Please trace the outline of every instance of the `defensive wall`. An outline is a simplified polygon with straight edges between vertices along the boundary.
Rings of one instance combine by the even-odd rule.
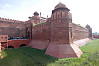
[[[0,17],[0,34],[4,34],[9,36],[10,37],[25,37],[25,30],[26,32],[25,27],[25,22],[20,21],[16,20],[9,19],[3,18]]]
[[[70,32],[70,36],[69,34],[70,38],[70,39],[72,42],[75,41],[82,39],[88,38],[89,33],[87,28],[86,27],[82,27],[81,25],[73,23],[70,23],[70,30],[69,28]]]
[[[93,38],[98,39],[99,39],[99,35],[93,35],[92,34]]]
[[[34,12],[34,16],[30,17],[29,16],[29,20],[25,22],[19,21],[8,19],[0,18],[0,34],[5,34],[9,36],[7,37],[27,37],[31,39],[10,40],[9,40],[5,43],[1,43],[4,48],[8,47],[9,46],[13,46],[13,48],[17,48],[21,46],[19,45],[26,44],[24,45],[29,46],[33,48],[43,49],[47,49],[45,53],[49,55],[53,56],[57,58],[75,57],[80,57],[83,53],[75,43],[74,45],[74,41],[85,39],[82,41],[86,41],[85,44],[89,39],[87,38],[92,38],[92,30],[90,26],[88,25],[85,26],[87,27],[83,27],[77,24],[72,23],[72,16],[70,12],[69,13],[70,9],[67,8],[65,4],[60,3],[55,6],[54,10],[52,10],[52,14],[50,18],[45,18],[41,17],[41,15],[40,14],[40,18],[38,12]]]

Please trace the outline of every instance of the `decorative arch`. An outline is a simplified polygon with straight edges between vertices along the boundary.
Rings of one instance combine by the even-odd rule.
[[[11,46],[8,46],[9,49],[13,49],[15,47]]]
[[[27,46],[25,44],[21,44],[20,47],[22,47]]]
[[[26,37],[29,38],[30,38],[30,33],[29,28],[26,28]]]

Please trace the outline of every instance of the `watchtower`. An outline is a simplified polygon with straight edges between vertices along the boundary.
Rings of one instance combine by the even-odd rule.
[[[90,27],[91,26],[87,24],[86,27],[88,30],[89,35],[87,36],[90,38],[92,38],[92,28]]]
[[[64,43],[69,44],[69,25],[68,12],[70,11],[65,5],[60,2],[61,3],[57,4],[52,12],[51,19],[52,19],[51,24],[51,34],[52,40],[51,38],[52,42],[53,43]]]
[[[71,16],[69,12],[70,11],[65,5],[60,2],[61,3],[57,4],[52,12],[51,19],[51,42],[46,51],[46,54],[59,58],[74,57],[80,57],[81,54],[83,54],[81,50],[76,46],[72,44],[70,44],[69,36],[70,38],[69,34],[71,33],[69,33],[70,29],[69,24],[70,22],[71,24],[72,20]]]

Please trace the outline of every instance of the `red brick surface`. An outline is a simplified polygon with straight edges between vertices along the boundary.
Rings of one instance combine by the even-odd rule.
[[[8,41],[8,45],[13,47],[16,48],[20,47],[21,44],[25,44],[31,47],[40,49],[44,49],[47,48],[46,54],[59,58],[72,57],[80,57],[81,53],[82,54],[81,50],[76,46],[78,45],[72,45],[74,41],[92,37],[92,30],[87,24],[87,28],[82,27],[79,25],[72,23],[72,16],[70,12],[68,11],[70,11],[64,4],[60,3],[59,4],[55,6],[54,10],[52,10],[52,14],[50,18],[45,18],[41,17],[41,14],[39,18],[39,14],[36,12],[35,11],[34,16],[28,18],[31,18],[28,21],[24,22],[13,20],[6,19],[2,18],[0,18],[0,34],[5,34],[9,36],[7,37],[27,37],[31,39],[32,41],[30,42],[31,41],[27,39],[25,40],[12,40]],[[7,43],[2,43],[5,48],[7,45]],[[43,24],[39,24],[43,22],[44,22],[46,23]],[[29,45],[28,44],[29,42]]]
[[[8,40],[8,46],[13,46],[14,48],[18,48],[23,44],[25,44],[27,46],[30,42],[32,40],[28,39],[23,39],[19,40]],[[2,43],[2,46],[5,48],[7,48],[7,43]]]
[[[0,43],[0,60],[1,58],[1,41]]]
[[[76,24],[72,23],[69,23],[70,27],[72,27],[72,38],[69,39],[72,41],[72,42],[78,40],[88,38],[89,32],[88,34],[88,29],[80,26]]]
[[[0,21],[0,34],[3,34],[3,35],[5,34],[8,35],[9,37],[25,37],[25,33],[24,30],[25,30],[25,25],[24,22],[22,23],[22,22],[17,23],[17,22],[7,22],[7,21]],[[21,34],[21,33],[23,33]],[[24,34],[22,35],[22,34]]]
[[[0,35],[0,42],[7,42],[8,40],[8,35]]]
[[[33,48],[37,48],[42,50],[48,48],[49,44],[49,42],[41,41],[33,41],[33,40],[27,45]]]
[[[99,39],[99,35],[93,35],[93,38],[95,38]]]
[[[46,51],[46,54],[53,56],[57,58],[61,58],[72,57],[80,57],[81,55],[82,54],[84,53],[75,45],[69,44],[62,44],[64,45],[60,44],[62,45],[57,44],[59,45],[55,44],[50,44]]]

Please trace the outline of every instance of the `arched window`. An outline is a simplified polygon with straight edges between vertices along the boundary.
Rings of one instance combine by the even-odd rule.
[[[62,18],[61,21],[62,23]]]
[[[29,38],[30,38],[30,32],[28,27],[26,30],[26,37]]]
[[[72,39],[72,27],[70,27],[70,36]]]
[[[65,18],[66,16],[66,11],[65,13]]]
[[[44,30],[43,28],[43,32],[46,32],[45,28]]]
[[[57,12],[56,14],[56,19],[57,17]]]
[[[62,16],[62,11],[61,13],[61,18]]]
[[[54,16],[53,14],[53,18],[54,20]]]
[[[59,19],[59,14],[58,17]]]

